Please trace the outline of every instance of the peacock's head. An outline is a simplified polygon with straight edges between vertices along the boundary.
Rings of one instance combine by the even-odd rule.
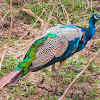
[[[95,26],[95,22],[100,19],[100,15],[98,14],[93,14],[90,19],[89,22],[89,26],[90,28],[94,28]]]
[[[93,14],[91,18],[96,22],[96,21],[100,19],[100,15],[96,14]]]

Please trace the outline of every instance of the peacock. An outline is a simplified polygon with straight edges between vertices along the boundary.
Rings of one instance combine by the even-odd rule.
[[[31,71],[34,72],[42,69],[48,66],[55,64],[56,62],[60,62],[57,72],[59,73],[63,66],[67,58],[68,58],[74,54],[75,53],[83,49],[86,45],[89,40],[94,36],[95,30],[95,22],[100,19],[100,15],[96,14],[93,14],[90,19],[89,22],[89,28],[83,28],[79,26],[75,25],[60,25],[62,24],[53,27],[49,29],[40,37],[34,41],[25,56],[25,57],[22,62],[21,61],[15,69],[15,70],[8,74],[8,76],[2,78],[0,82],[0,89],[1,89],[6,85],[9,83],[17,83],[21,77],[25,75],[26,74]]]

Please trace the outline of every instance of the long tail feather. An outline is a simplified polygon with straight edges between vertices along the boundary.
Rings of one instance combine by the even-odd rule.
[[[0,82],[0,89],[1,89],[5,86],[10,83],[14,83],[12,81],[15,77],[21,73],[21,69],[20,71],[14,71],[9,73],[8,76],[3,77]]]
[[[14,71],[13,71],[8,74],[8,76],[4,76],[1,80],[0,83],[0,89],[1,89],[8,84],[13,83],[15,84],[18,83],[18,82],[21,77],[25,75],[23,70],[17,71],[18,70]],[[30,72],[30,68],[29,70],[28,68],[27,73]]]
[[[16,76],[11,79],[11,83],[17,84],[19,80],[23,75],[23,71],[21,71],[21,72],[16,75]]]
[[[21,70],[21,72],[17,74],[13,79],[12,77],[11,83],[15,83],[14,84],[18,83],[19,79],[23,76],[25,75],[23,70]],[[29,70],[28,68],[27,73],[30,72],[30,68]]]

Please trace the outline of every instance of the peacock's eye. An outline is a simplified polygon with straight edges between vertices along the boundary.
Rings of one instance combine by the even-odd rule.
[[[95,17],[99,19],[100,17],[100,16],[97,16]]]
[[[99,15],[95,15],[94,18],[98,20],[99,18],[100,20],[100,16]]]

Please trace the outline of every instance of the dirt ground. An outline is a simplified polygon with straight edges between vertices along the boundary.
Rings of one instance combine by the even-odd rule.
[[[67,79],[60,75],[59,77],[58,90],[60,91],[60,95],[57,95],[53,94],[54,88],[55,90],[56,83],[55,78],[56,80],[56,72],[51,72],[51,66],[49,66],[49,67],[37,72],[31,72],[26,75],[20,80],[18,84],[11,84],[0,90],[0,100],[56,100],[63,94],[64,90],[66,90],[69,85],[74,78],[73,77],[68,81],[63,82],[63,79]],[[83,74],[87,76],[86,77],[88,79],[84,81],[86,82],[81,81],[83,80],[83,77],[80,78],[71,89],[66,97],[67,98],[70,100],[98,100],[100,99],[100,70],[99,73],[97,70],[93,71],[90,70],[92,69],[89,69]],[[95,53],[100,47],[100,28],[98,28],[93,39],[87,44],[85,49],[77,53],[69,59],[72,59],[70,60],[77,59],[78,59],[79,56],[81,56],[88,61],[93,57]],[[24,24],[21,20],[17,20],[13,22],[13,32],[12,39],[17,39],[25,34],[32,26],[31,24]],[[8,34],[10,30],[10,20],[8,16],[6,19],[5,17],[1,23],[0,21],[0,39],[9,37],[8,36]],[[35,33],[39,30],[33,28],[24,38],[25,40],[21,40],[18,44],[23,46],[25,50],[28,47],[30,47],[26,45],[29,44],[39,35]],[[21,51],[21,49],[15,49],[12,47],[11,46],[8,50],[7,55],[15,54],[14,57],[17,58],[21,57],[19,56],[24,56],[25,52],[26,51]],[[94,63],[96,66],[100,66],[100,55],[99,55],[94,62]],[[0,47],[2,48],[4,44],[2,43],[4,42],[0,42]],[[82,69],[84,68],[86,64],[82,63]],[[69,74],[68,70],[67,71],[63,70],[66,72],[64,75],[67,73]],[[75,72],[71,70],[71,74]],[[2,75],[0,75],[0,80],[2,77]],[[88,77],[87,75],[90,74],[92,74]],[[23,41],[24,41],[24,45],[22,45]],[[3,5],[2,8],[5,8]],[[17,50],[17,54],[14,53],[16,53]],[[97,82],[94,81],[97,80]],[[97,90],[98,92],[98,93],[96,92]],[[99,98],[99,99],[95,99],[98,98]],[[91,43],[91,47],[90,45]],[[95,69],[94,67],[93,69]],[[11,50],[13,51],[10,51]]]
[[[15,98],[13,99],[16,100],[42,100],[41,98],[45,98],[43,100],[50,100],[48,99],[49,97],[53,98],[54,94],[52,94],[54,89],[55,89],[56,84],[55,79],[56,79],[55,76],[57,74],[50,75],[49,77],[49,73],[51,72],[51,68],[49,67],[48,66],[48,70],[46,69],[40,70],[42,71],[35,72],[31,72],[25,76],[25,79],[22,79],[18,84],[14,85],[12,84],[8,86],[3,89],[2,90],[0,94],[0,100],[8,100],[13,100],[12,98],[10,99],[10,96]],[[93,90],[93,91],[97,88],[95,87],[100,87],[100,73],[92,72],[88,70],[89,71],[86,71],[85,75],[89,73],[91,73],[90,79],[89,79],[85,82],[78,81],[72,88],[66,97],[69,98],[73,98],[73,100],[81,100],[85,99],[86,100],[91,100],[87,98],[90,96],[86,95],[90,93],[89,92],[88,90]],[[92,43],[91,47],[90,52],[89,52],[90,42],[89,42],[84,50],[78,53],[77,53],[72,57],[69,59],[77,59],[79,55],[80,56],[87,57],[89,61],[93,56],[94,54],[96,49],[100,48],[100,44],[97,42],[100,41],[100,30],[97,30],[97,31],[94,37],[91,41]],[[73,80],[70,80],[70,82],[64,83],[63,84],[62,77],[61,75],[59,78],[59,83],[58,90],[64,89],[63,91],[67,88],[70,83]],[[21,95],[20,93],[27,90],[28,89],[30,89],[30,85],[26,84],[27,85],[23,85],[24,82],[28,83],[26,82],[31,81],[32,83],[30,84],[34,84],[33,92],[31,89],[31,92],[27,93],[27,95],[23,96],[23,92]],[[22,26],[25,26],[23,23],[19,22],[16,21],[14,24],[14,29],[17,30],[22,24],[21,29],[22,30],[24,30],[24,27]],[[48,75],[46,75],[44,80],[42,83],[42,76],[45,75],[46,71],[48,71],[49,71]],[[100,66],[100,55],[99,55],[97,63],[98,66]],[[100,98],[100,93],[98,96],[94,95],[93,98]],[[9,31],[9,27],[8,29],[6,27],[5,35],[7,31]],[[58,99],[61,95],[63,93],[60,93],[60,95],[57,95],[57,97]],[[94,83],[94,80],[98,80],[97,84]],[[19,89],[17,91],[16,89],[14,90],[15,87]],[[14,92],[16,90],[18,94],[14,93]],[[31,25],[29,26],[26,25],[27,27],[31,27]],[[29,41],[33,41],[31,40],[26,40]],[[72,70],[71,73],[74,73]],[[25,90],[22,88],[25,87]],[[21,51],[21,55],[23,54]],[[89,57],[88,57],[88,53],[89,53]],[[55,100],[53,99],[49,99],[51,100]],[[25,32],[26,31],[22,32],[25,33]],[[13,93],[12,91],[10,90],[13,90]],[[20,24],[15,24],[18,23]],[[4,26],[2,29],[3,30]],[[17,32],[19,31],[15,31]],[[15,33],[17,34],[19,33]],[[26,29],[27,31],[27,28]],[[18,52],[18,49],[17,50]],[[20,90],[21,89],[23,90]]]
[[[73,79],[72,77],[68,83],[68,81],[64,83],[63,80],[63,78],[60,74],[58,86],[58,90],[60,91],[60,95],[57,95],[53,94],[53,92],[55,88],[56,84],[56,80],[55,73],[51,74],[51,66],[49,66],[48,69],[44,69],[40,71],[36,72],[31,72],[26,75],[25,76],[25,77],[20,80],[18,84],[14,85],[15,84],[11,84],[4,88],[0,91],[0,100],[58,100],[53,98],[55,97],[58,98],[63,94],[62,90],[63,91],[66,89]],[[66,97],[66,98],[70,98],[68,99],[71,100],[71,98],[73,98],[72,100],[94,100],[95,98],[100,98],[100,92],[97,87],[100,87],[100,72],[95,71],[91,72],[91,70],[87,70],[84,74],[85,75],[92,74],[89,77],[91,78],[85,77],[88,79],[84,82],[82,82],[82,77],[79,79],[71,89]],[[88,60],[90,60],[93,56],[95,52],[92,51],[98,47],[95,47],[95,45],[97,46],[98,45],[100,49],[100,45],[96,44],[95,44],[98,39],[94,39],[93,38],[92,43],[93,41],[92,48],[91,47],[90,52],[88,52],[89,46],[89,42],[86,47],[83,51],[82,51],[76,54],[72,57],[69,59],[78,59],[78,56],[83,56],[88,57]],[[97,66],[100,66],[100,54],[95,61],[94,64],[95,62]],[[93,90],[94,92],[99,91],[99,94],[97,95],[91,94]],[[96,84],[94,81],[96,80],[98,80]],[[83,64],[83,69],[85,66],[83,62]],[[71,70],[71,73],[73,73],[75,72]],[[46,76],[43,79],[43,77],[45,74]],[[88,54],[86,53],[89,53],[89,57],[87,56]],[[29,91],[26,93],[27,89]],[[94,40],[96,42],[93,42]],[[68,71],[67,75],[69,73]],[[31,87],[34,86],[34,88]],[[46,74],[47,72],[47,76]],[[98,100],[100,99],[96,99]],[[100,38],[99,39],[100,41]],[[97,62],[99,63],[96,63]],[[88,95],[89,94],[91,95]]]

